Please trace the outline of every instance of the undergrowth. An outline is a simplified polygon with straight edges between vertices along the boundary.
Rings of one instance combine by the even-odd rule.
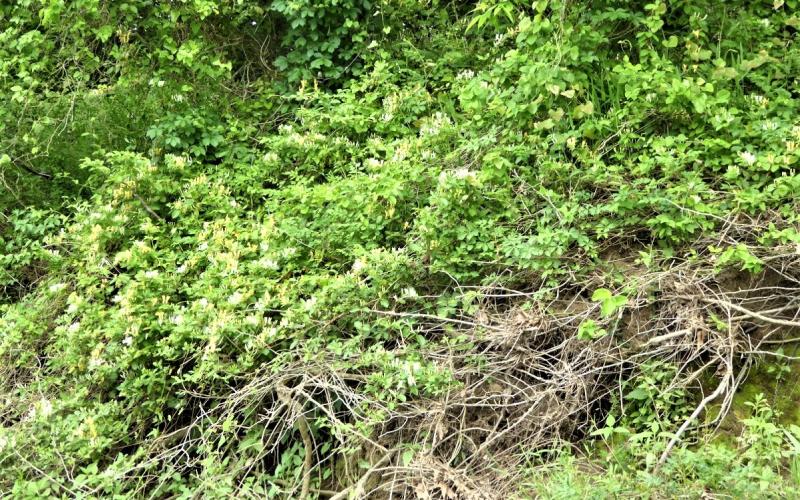
[[[569,0],[389,1],[286,1],[18,0],[0,5],[0,233],[0,493],[15,498],[71,497],[416,498],[796,496],[800,428],[778,420],[780,403],[754,396],[745,415],[731,411],[749,372],[795,362],[783,349],[796,342],[800,280],[799,174],[800,106],[797,0],[761,2]]]

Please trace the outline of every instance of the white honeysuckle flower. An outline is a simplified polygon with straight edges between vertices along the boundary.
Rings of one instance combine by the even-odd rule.
[[[436,126],[432,124],[427,124],[429,125],[425,125],[420,128],[420,136],[429,136],[436,135],[440,131],[439,127]]]
[[[270,258],[263,258],[259,260],[259,266],[265,269],[274,270],[278,270],[279,268],[278,262]]]
[[[172,323],[175,325],[179,325],[183,324],[184,320],[184,316],[181,314],[176,314],[170,317],[171,324]]]
[[[401,98],[396,94],[392,94],[383,99],[383,107],[386,113],[393,115],[395,111],[396,111],[400,104]]]
[[[149,246],[144,242],[140,240],[136,240],[133,244],[136,250],[137,250],[143,253],[149,252],[151,250]],[[130,258],[131,253],[128,249],[120,253],[125,253],[126,256],[127,254],[127,258]]]
[[[244,296],[241,292],[237,291],[228,297],[227,302],[232,305],[236,305],[240,304],[243,300]]]
[[[42,399],[39,404],[39,413],[42,417],[46,418],[53,414],[53,407],[50,401],[46,399]]]
[[[371,168],[376,168],[380,167],[384,164],[383,160],[381,160],[374,158],[369,158],[365,161],[367,165],[367,166]]]
[[[749,97],[755,102],[755,103],[763,107],[766,107],[769,103],[769,99],[762,95],[754,94]]]
[[[429,136],[438,134],[442,128],[451,125],[451,120],[447,115],[441,112],[437,112],[432,116],[420,127],[420,136]]]
[[[745,151],[740,153],[739,154],[740,158],[749,166],[751,166],[755,164],[757,160],[757,159],[756,155],[755,155],[749,151]]]
[[[399,149],[394,152],[392,157],[392,161],[396,162],[400,162],[406,159],[407,157],[408,151],[403,149]]]
[[[144,273],[145,278],[150,279],[154,279],[158,277],[160,273],[156,270],[149,270]]]
[[[462,167],[457,169],[453,172],[453,176],[457,179],[465,179],[475,175],[467,169]]]
[[[80,327],[80,323],[81,322],[77,321],[69,325],[68,329],[67,329],[69,333],[75,333],[79,331]]]
[[[127,335],[122,341],[122,344],[129,347],[133,344],[133,338],[131,335]]]
[[[207,354],[213,353],[216,351],[217,347],[217,342],[218,340],[217,335],[214,335],[210,336],[208,344],[207,344],[205,349]]]
[[[312,312],[315,308],[317,303],[317,299],[314,295],[312,297],[304,301],[303,305],[305,310],[309,312]]]
[[[577,142],[577,138],[573,136],[572,136],[567,139],[566,144],[568,148],[572,150],[576,147]]]
[[[456,76],[456,80],[468,80],[474,78],[475,74],[474,70],[469,69],[468,69],[460,71]]]

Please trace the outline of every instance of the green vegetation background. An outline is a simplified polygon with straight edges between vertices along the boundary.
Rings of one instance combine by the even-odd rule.
[[[341,489],[354,498],[377,486],[366,471],[380,462],[366,452],[377,438],[398,470],[424,467],[429,435],[389,433],[382,426],[410,403],[443,401],[469,385],[438,352],[474,353],[465,363],[480,366],[481,342],[457,321],[479,323],[485,311],[547,309],[566,292],[592,305],[563,335],[582,346],[625,343],[629,311],[651,312],[688,270],[719,284],[732,272],[740,282],[765,278],[778,258],[789,281],[797,267],[800,118],[800,62],[798,1],[570,0],[449,2],[437,0],[179,0],[14,0],[0,3],[0,402],[0,494],[20,498],[62,497],[323,496]],[[714,372],[683,385],[671,383],[713,358],[674,354],[645,362],[625,361],[602,383],[619,385],[587,408],[579,426],[551,435],[546,445],[523,440],[480,477],[503,494],[560,498],[675,495],[796,496],[800,439],[794,393],[776,404],[774,384],[795,384],[795,368],[783,351],[752,356],[743,346],[735,361],[744,368],[767,356],[723,422],[724,437],[693,427],[661,467],[656,460],[711,386]],[[409,479],[406,494],[451,499],[445,488]],[[469,472],[470,448],[455,450],[446,467]],[[721,311],[707,309],[702,316],[718,335]],[[460,498],[470,489],[441,480]],[[780,298],[796,307],[794,287]],[[498,290],[522,291],[494,301]]]

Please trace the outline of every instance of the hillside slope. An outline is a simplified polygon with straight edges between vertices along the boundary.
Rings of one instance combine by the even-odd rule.
[[[0,8],[0,208],[0,493],[15,498],[72,497],[442,498],[787,496],[800,495],[800,422],[794,417],[795,337],[800,326],[800,174],[800,50],[795,43],[800,23],[797,2],[495,0],[474,2],[337,0],[311,1],[16,0]]]

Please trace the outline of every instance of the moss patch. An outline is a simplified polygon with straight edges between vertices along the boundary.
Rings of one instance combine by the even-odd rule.
[[[777,423],[784,425],[794,424],[800,426],[800,383],[800,362],[770,357],[753,368],[744,382],[738,389],[734,397],[730,413],[723,421],[718,434],[715,439],[716,442],[730,442],[731,438],[739,435],[741,431],[741,420],[750,417],[751,409],[747,404],[755,399],[758,394],[763,394],[772,408],[776,411]],[[800,351],[800,345],[791,345],[783,348],[783,354],[790,356],[797,356]],[[713,405],[707,413],[707,419],[713,419],[719,411],[719,405]]]

